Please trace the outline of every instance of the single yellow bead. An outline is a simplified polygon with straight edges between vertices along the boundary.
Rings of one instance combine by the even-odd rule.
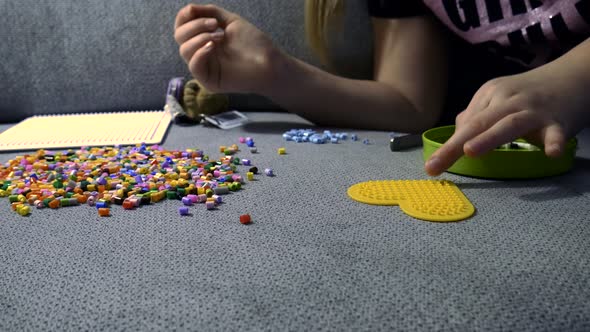
[[[24,195],[20,194],[17,196],[17,200],[22,203],[26,202],[26,197]]]
[[[22,204],[24,205],[20,205],[22,206],[17,207],[17,213],[23,216],[29,215],[31,210],[30,211],[30,206]]]

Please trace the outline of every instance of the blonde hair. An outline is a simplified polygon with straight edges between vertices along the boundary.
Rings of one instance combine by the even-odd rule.
[[[305,0],[305,25],[307,41],[312,49],[324,64],[329,65],[328,35],[329,29],[335,22],[335,18],[340,18],[342,15],[344,4],[344,0]]]

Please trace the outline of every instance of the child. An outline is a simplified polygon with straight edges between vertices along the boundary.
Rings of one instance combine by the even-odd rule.
[[[175,38],[180,46],[180,53],[192,74],[207,89],[214,92],[238,92],[264,95],[287,110],[294,112],[320,125],[406,132],[419,132],[439,124],[450,92],[448,85],[455,75],[450,66],[457,52],[454,40],[447,35],[449,30],[474,44],[473,48],[492,47],[498,53],[520,61],[531,68],[511,75],[494,78],[481,86],[456,120],[457,131],[442,148],[437,151],[424,166],[430,175],[440,174],[464,153],[471,156],[478,156],[503,143],[522,136],[544,145],[547,156],[557,156],[562,152],[566,139],[574,135],[588,124],[590,116],[586,109],[590,104],[590,94],[585,92],[590,83],[590,0],[537,1],[509,0],[420,1],[414,0],[369,0],[369,10],[373,18],[374,38],[374,74],[372,80],[357,80],[338,76],[310,65],[292,57],[277,48],[265,34],[241,17],[216,6],[189,5],[178,12],[175,24]],[[311,43],[324,59],[328,59],[325,44],[326,32],[334,17],[342,10],[343,0],[307,0],[306,7],[308,31]],[[479,58],[481,68],[489,67],[487,62]]]

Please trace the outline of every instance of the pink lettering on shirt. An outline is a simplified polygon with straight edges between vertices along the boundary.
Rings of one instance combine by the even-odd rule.
[[[518,61],[530,67],[538,66],[554,59],[564,53],[590,36],[590,0],[436,0],[424,0],[425,4],[454,32],[470,43],[488,47],[508,58]]]

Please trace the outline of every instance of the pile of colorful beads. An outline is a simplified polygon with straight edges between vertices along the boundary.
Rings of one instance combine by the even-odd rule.
[[[282,137],[287,141],[293,141],[298,143],[305,142],[310,142],[316,144],[323,144],[329,142],[334,143],[338,143],[348,139],[348,133],[333,133],[327,129],[323,133],[319,133],[312,129],[291,129],[283,134]],[[351,141],[357,141],[358,137],[355,133],[350,136]]]
[[[183,204],[179,209],[179,215],[189,215],[189,206],[201,203],[209,210],[217,207],[222,201],[221,195],[240,190],[244,180],[237,170],[238,165],[251,166],[250,159],[240,159],[235,156],[239,149],[235,144],[228,147],[220,147],[223,156],[217,160],[211,160],[199,149],[188,149],[184,151],[168,151],[156,145],[152,146],[142,145],[123,147],[84,148],[59,152],[52,152],[40,150],[33,154],[18,156],[0,167],[0,197],[9,197],[13,210],[22,215],[28,215],[31,211],[30,207],[55,209],[83,204],[95,206],[100,216],[108,216],[111,212],[110,208],[113,204],[120,205],[126,210],[132,210],[141,205],[155,203],[165,199],[180,200]],[[257,167],[251,167],[248,176],[249,181],[258,172]]]

